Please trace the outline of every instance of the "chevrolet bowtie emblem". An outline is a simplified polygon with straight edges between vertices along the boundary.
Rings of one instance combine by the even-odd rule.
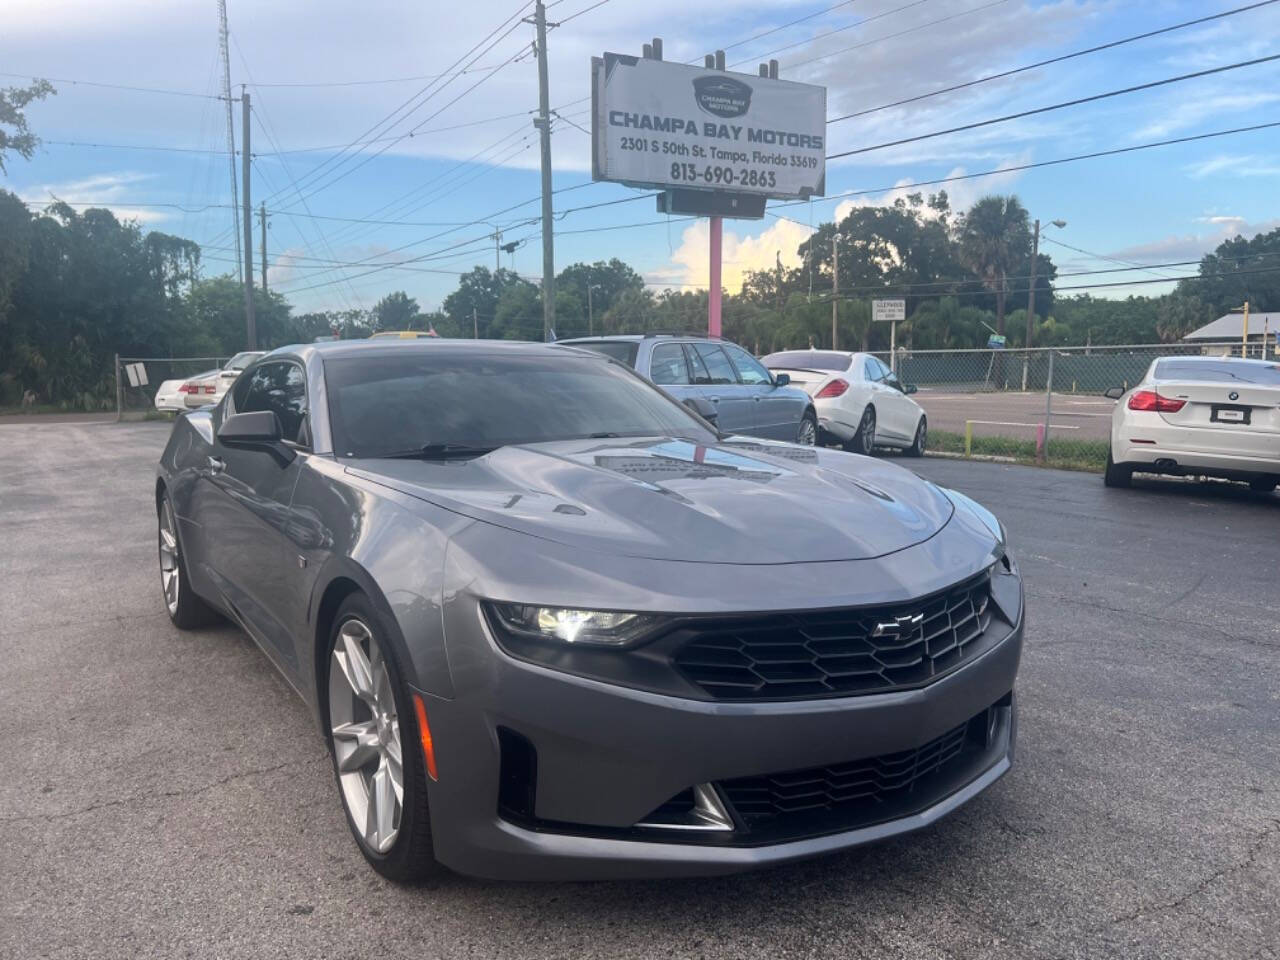
[[[923,612],[912,615],[900,616],[891,621],[878,621],[872,631],[872,637],[901,636],[912,631],[922,623],[924,619]]]

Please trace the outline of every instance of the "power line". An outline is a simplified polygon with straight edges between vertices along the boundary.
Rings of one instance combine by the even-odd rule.
[[[1009,2],[1009,0],[992,0],[977,6],[893,33],[863,41],[856,44],[800,61],[787,64],[788,69],[793,69],[892,39],[915,33],[933,26],[948,22]]]
[[[46,77],[27,74],[0,72],[0,76],[31,80],[36,81],[43,79],[53,83],[59,83],[80,86],[111,89],[192,98],[222,100],[221,96],[207,93],[121,84],[108,82]]]
[[[74,147],[147,151],[186,153],[204,155],[226,156],[228,151],[210,148],[196,148],[138,144],[124,144],[55,140],[41,138],[40,144]],[[236,151],[236,156],[241,152]]]
[[[912,188],[937,185],[1011,173],[1091,159],[1118,155],[1166,146],[1192,142],[1265,129],[1280,127],[1280,120],[1266,123],[1163,140],[1042,161],[1007,166],[991,170],[918,181],[908,184],[899,183],[891,186],[850,191],[828,197],[790,202],[776,205],[775,209],[807,205],[811,203],[835,202],[849,198]]]
[[[849,6],[858,0],[840,0],[842,1],[821,10],[796,19],[741,40],[736,41],[721,48],[726,51],[746,44],[816,18],[845,6]]]
[[[1021,73],[1143,40],[1272,5],[1280,0],[1262,0],[1255,3],[1116,40],[1022,66],[875,107],[861,110],[827,120],[827,125],[920,101],[1016,75]]]
[[[795,47],[809,44],[833,35],[845,32],[894,15],[929,2],[929,0],[912,0],[900,6],[860,20],[854,23],[818,34],[804,40],[797,41],[751,57],[735,62],[729,66],[737,66],[764,57],[769,57]],[[997,0],[989,6],[999,3],[1008,2],[1008,0]]]
[[[557,22],[554,26],[562,26],[570,22],[578,17],[610,2],[610,0],[597,0],[597,2],[566,17]]]
[[[831,160],[921,141],[940,136],[966,131],[1056,110],[1159,87],[1170,84],[1279,60],[1280,54],[1267,56],[1202,70],[1045,106],[923,134],[828,155],[826,159]]]

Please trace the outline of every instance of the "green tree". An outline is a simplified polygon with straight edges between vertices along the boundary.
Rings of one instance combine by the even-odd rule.
[[[1280,227],[1265,234],[1257,234],[1250,240],[1238,235],[1221,243],[1214,252],[1203,257],[1199,267],[1200,280],[1180,282],[1178,291],[1186,296],[1196,296],[1210,308],[1211,319],[1238,308],[1247,300],[1253,312],[1280,310],[1280,253]]]
[[[419,317],[419,309],[417,301],[402,291],[396,291],[383,297],[374,307],[372,312],[375,330],[384,330],[399,331],[426,328],[414,326]]]
[[[1005,302],[1011,269],[1021,263],[1029,263],[1031,242],[1027,211],[1015,196],[992,196],[981,197],[960,219],[957,229],[961,256],[986,287],[996,294],[996,329],[1001,334],[1005,334]]]
[[[37,79],[29,86],[0,89],[0,173],[7,173],[5,154],[11,151],[26,159],[30,159],[39,143],[39,139],[30,131],[25,112],[31,102],[56,94],[56,90],[48,80]]]

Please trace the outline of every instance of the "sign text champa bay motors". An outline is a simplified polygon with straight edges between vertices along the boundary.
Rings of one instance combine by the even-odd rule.
[[[761,195],[779,199],[798,199],[825,193],[825,87],[712,70],[659,60],[607,53],[603,58],[593,58],[593,178],[646,187],[670,188],[677,187]]]

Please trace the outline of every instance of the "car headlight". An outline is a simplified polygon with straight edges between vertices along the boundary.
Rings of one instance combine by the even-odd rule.
[[[489,603],[489,608],[505,628],[522,635],[574,644],[613,647],[625,646],[652,632],[664,619],[650,614],[500,603]]]

